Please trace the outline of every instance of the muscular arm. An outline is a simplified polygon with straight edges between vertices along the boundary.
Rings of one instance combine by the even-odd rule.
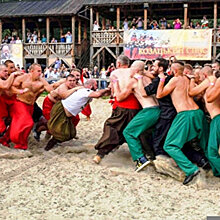
[[[174,77],[168,82],[168,85],[167,83],[165,87],[164,88],[165,79],[166,78],[163,78],[164,80],[160,80],[159,87],[158,85],[157,93],[156,97],[159,98],[161,98],[170,94],[174,89],[176,85],[177,79],[178,78]]]
[[[83,88],[83,86],[79,86],[74,88],[67,90],[69,89],[59,87],[58,89],[58,93],[61,98],[61,99],[65,99],[66,98],[76,91],[82,88]]]
[[[206,89],[206,94],[207,102],[210,102],[208,103],[215,101],[213,100],[217,99],[218,96],[220,96],[220,78],[218,78],[214,86],[212,85],[211,84],[207,90]]]
[[[48,83],[44,78],[42,78],[40,79],[44,86],[44,90],[48,91],[46,92],[51,92],[53,90],[53,86]]]
[[[201,93],[208,88],[209,84],[209,80],[207,79],[205,79],[202,83],[197,86],[196,87],[195,80],[193,79],[190,80],[190,85],[188,93],[191,97],[199,95]]]
[[[25,78],[27,74],[20,76],[16,77],[16,78],[13,82],[12,86],[10,87],[10,91],[15,94],[22,94],[24,91],[21,87],[22,82],[24,78]]]
[[[62,84],[67,80],[64,78],[62,79],[61,79],[53,83],[52,86],[55,90],[57,88]]]
[[[15,74],[12,73],[7,80],[4,80],[0,79],[0,88],[2,89],[6,89],[6,90],[10,88],[14,80],[14,78]]]
[[[121,90],[119,84],[119,83],[117,79],[113,84],[114,89],[115,93],[115,95],[117,99],[119,102],[124,100],[125,99],[131,94],[134,87],[134,83],[137,81],[135,79],[131,79],[128,84],[125,88]]]
[[[90,93],[89,97],[92,98],[98,98],[104,95],[105,93],[110,92],[110,88],[105,88],[107,89],[104,89]]]

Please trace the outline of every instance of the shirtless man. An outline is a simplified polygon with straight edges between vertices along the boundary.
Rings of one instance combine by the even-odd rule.
[[[15,143],[14,148],[26,150],[28,147],[28,142],[27,140],[34,123],[32,117],[34,107],[34,103],[39,95],[45,90],[49,92],[53,89],[42,77],[41,79],[42,70],[40,65],[35,63],[31,65],[29,74],[25,74],[16,78],[14,82],[12,88],[11,86],[12,91],[21,90],[22,92],[18,94],[16,99],[13,104],[12,108],[10,112],[12,120],[10,127],[10,140]],[[29,89],[26,93],[22,93],[25,88]]]
[[[6,130],[5,120],[4,120],[7,116],[8,118],[8,112],[6,104],[4,99],[4,95],[3,97],[2,94],[5,90],[9,90],[14,80],[15,76],[19,74],[20,73],[15,72],[10,74],[10,76],[8,76],[8,71],[7,67],[3,64],[1,64],[0,67],[0,101],[1,105],[0,112],[0,136],[1,138],[4,134]]]
[[[134,95],[133,92],[129,94],[127,98],[120,102],[119,103],[118,98],[112,90],[115,100],[113,104],[113,108],[111,117],[107,119],[104,125],[103,134],[99,141],[95,146],[95,149],[98,150],[97,155],[93,159],[94,162],[98,164],[103,157],[125,142],[123,134],[124,129],[131,120],[138,112],[140,108],[140,104]],[[117,79],[121,90],[124,90],[130,82],[131,77],[130,76],[130,69],[128,69],[129,63],[129,59],[124,55],[118,57],[116,64],[117,69],[111,73],[110,79],[111,79],[110,87],[112,88],[112,84],[115,76]]]
[[[157,98],[163,97],[169,94],[171,94],[172,101],[177,111],[177,115],[174,120],[167,135],[164,146],[164,150],[173,158],[179,167],[179,168],[183,170],[186,175],[183,184],[187,184],[192,181],[195,176],[199,174],[199,168],[190,161],[184,154],[181,149],[185,143],[197,137],[200,139],[200,145],[203,150],[205,150],[207,142],[207,123],[204,114],[195,103],[193,100],[193,98],[188,95],[189,85],[189,79],[183,75],[183,66],[178,63],[172,63],[171,70],[174,74],[174,76],[164,88],[165,75],[160,75],[160,81],[157,92]]]
[[[49,130],[53,136],[53,137],[48,143],[45,149],[47,151],[53,148],[56,143],[70,140],[75,137],[76,133],[76,131],[75,127],[71,121],[71,117],[74,117],[79,114],[82,110],[83,106],[84,106],[94,98],[98,98],[105,94],[105,93],[109,91],[109,88],[97,91],[97,83],[95,80],[91,79],[85,82],[84,87],[71,94],[70,96],[63,100],[57,102],[53,107],[50,120],[48,122],[48,126]]]
[[[127,98],[127,97],[134,89],[134,94],[140,103],[143,109],[137,113],[137,115],[132,119],[124,130],[123,134],[128,144],[133,161],[137,161],[136,170],[138,172],[145,167],[150,163],[143,153],[142,148],[141,142],[138,137],[146,130],[153,126],[157,121],[159,117],[160,113],[158,102],[154,96],[147,96],[143,97],[137,83],[143,84],[142,81],[138,81],[139,78],[143,78],[144,86],[147,86],[152,80],[148,77],[144,76],[144,70],[145,64],[141,61],[135,61],[130,68],[131,72],[130,76],[135,78],[130,78],[130,83],[122,90],[120,89],[118,81],[116,78],[113,80],[114,84],[114,88],[115,94],[118,100],[118,101],[122,101]]]
[[[220,176],[220,156],[219,152],[220,140],[220,78],[216,79],[214,75],[213,70],[209,67],[205,67],[201,70],[206,74],[206,79],[199,85],[195,87],[194,83],[194,79],[191,79],[189,94],[192,96],[195,96],[201,93],[205,95],[203,95],[205,101],[206,107],[210,115],[212,120],[210,126],[210,130],[208,146],[206,151],[207,157],[209,161],[215,176]]]

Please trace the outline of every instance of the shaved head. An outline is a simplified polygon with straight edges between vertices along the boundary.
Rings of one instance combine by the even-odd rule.
[[[145,63],[142,61],[134,61],[132,65],[131,64],[131,68],[136,70],[138,73],[143,74],[145,66]]]
[[[201,72],[206,75],[209,76],[213,75],[213,69],[211,67],[207,66],[206,66],[202,68]]]

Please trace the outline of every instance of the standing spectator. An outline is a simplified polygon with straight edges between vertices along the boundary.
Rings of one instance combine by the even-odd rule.
[[[10,43],[11,44],[15,44],[16,42],[15,38],[13,37],[12,36]]]
[[[17,37],[16,41],[16,45],[17,44],[23,43],[22,42],[19,37]]]
[[[34,41],[33,36],[31,36],[28,43],[34,43]]]
[[[101,79],[106,79],[106,71],[104,66],[101,70],[100,75]],[[103,80],[101,82],[101,88],[104,89],[107,87],[107,81]]]
[[[127,18],[126,17],[123,23],[123,26],[125,31],[129,29],[128,22]]]
[[[94,66],[94,68],[92,72],[92,77],[95,78],[99,78],[100,74],[99,75],[98,67],[96,66]]]
[[[32,34],[29,29],[28,31],[27,29],[27,40],[28,44],[31,38]],[[23,40],[24,40],[24,39],[23,38]]]
[[[54,69],[53,74],[51,76],[52,78],[57,79],[60,77],[60,72],[59,74],[58,69]]]
[[[199,23],[200,22],[196,22],[195,30],[196,29],[201,29],[201,27]]]
[[[195,29],[195,26],[191,20],[189,27],[189,29]]]
[[[65,35],[62,34],[60,40],[61,43],[65,43],[66,42],[66,38]]]
[[[32,35],[34,43],[37,43],[37,39],[38,37],[36,31],[34,31]]]
[[[41,43],[42,41],[42,43],[46,43],[47,41],[47,37],[46,39],[45,35],[42,35]]]
[[[57,57],[55,63],[54,67],[55,69],[59,69],[60,68],[62,63],[60,59]]]
[[[100,27],[97,21],[95,21],[93,25],[93,31],[98,31]]]
[[[37,43],[42,43],[40,37],[38,37]]]
[[[106,76],[110,76],[111,72],[115,70],[116,69],[114,63],[111,63],[111,64],[108,68],[106,72]]]
[[[83,68],[82,72],[83,76],[83,78],[88,79],[90,78],[90,74],[89,73],[88,68]]]
[[[182,27],[182,23],[178,17],[173,23],[174,27],[174,29],[181,29]]]
[[[52,38],[51,43],[57,43],[57,40],[54,38]]]
[[[134,17],[131,23],[131,27],[132,29],[136,29],[136,19]]]
[[[136,23],[137,24],[137,28],[138,30],[142,30],[143,28],[143,21],[141,17],[139,17]]]
[[[16,38],[17,35],[18,37],[18,33],[16,29],[13,29],[12,33],[12,37]]]
[[[171,24],[170,25],[168,22],[166,30],[167,29],[172,29]]]
[[[70,31],[69,30],[65,36],[66,38],[66,43],[72,43],[72,35]]]
[[[162,19],[160,19],[161,28],[162,26],[166,28],[163,28],[163,29],[166,29],[167,28],[167,21],[166,21],[166,18],[164,17]],[[162,29],[162,28],[161,29]]]
[[[206,17],[207,16],[203,16],[203,19],[201,21],[201,27],[202,29],[206,29],[209,28],[208,24],[209,22]]]
[[[46,70],[45,73],[45,78],[52,78],[52,77],[54,73],[54,72],[52,67],[48,67],[50,68]]]
[[[9,39],[8,35],[6,35],[2,41],[2,43],[8,44],[10,42]]]

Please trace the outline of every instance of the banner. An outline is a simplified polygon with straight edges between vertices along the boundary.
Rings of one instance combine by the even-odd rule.
[[[20,67],[23,67],[23,45],[21,44],[2,44],[1,46],[1,50],[0,63],[4,63],[5,61],[9,59],[13,61],[15,64],[15,65],[19,64]]]
[[[169,58],[170,56],[174,56],[180,60],[211,60],[212,34],[212,29],[201,29],[179,30],[173,29],[171,30],[131,30],[125,31],[124,36],[124,41],[125,45],[124,50],[124,54],[133,60],[138,59],[154,59],[160,56],[164,58]]]

